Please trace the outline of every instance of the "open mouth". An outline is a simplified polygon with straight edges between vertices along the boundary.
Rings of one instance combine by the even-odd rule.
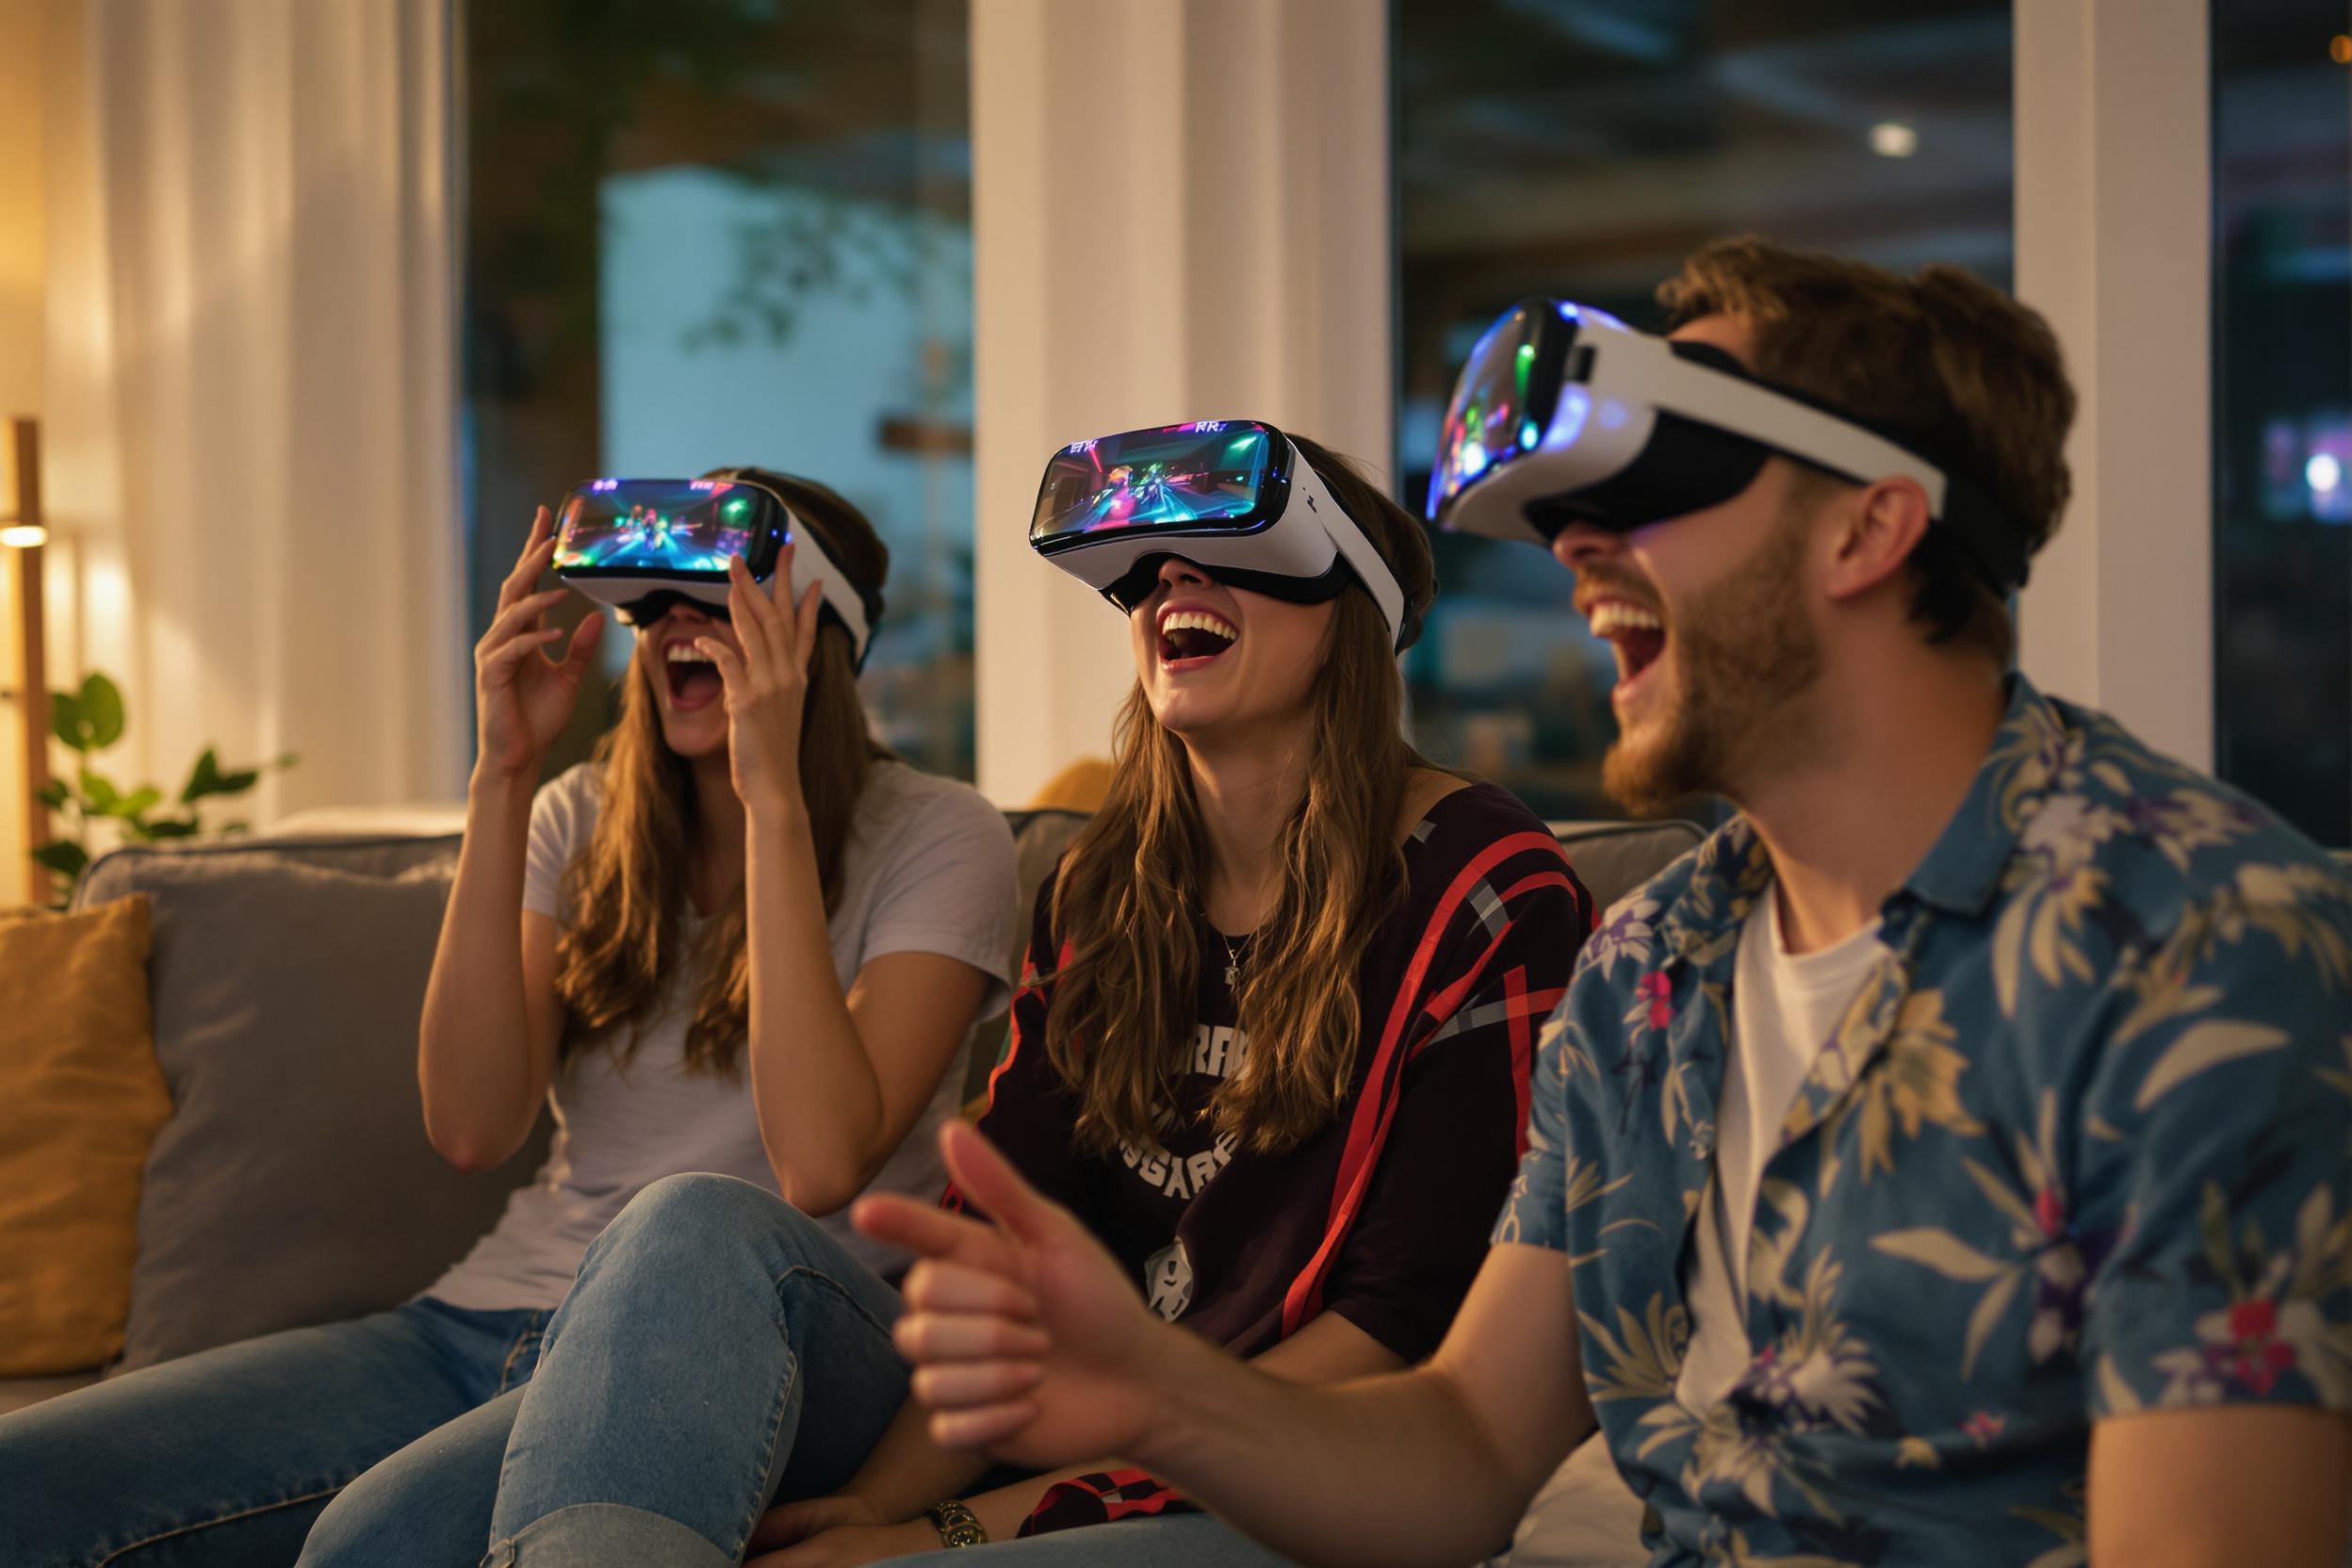
[[[1606,599],[1593,606],[1588,618],[1592,634],[1611,643],[1619,668],[1618,696],[1633,689],[1664,654],[1668,639],[1662,616],[1653,610],[1621,599]]]
[[[1160,623],[1157,650],[1162,662],[1172,667],[1200,667],[1229,650],[1238,639],[1238,629],[1209,612],[1186,610],[1167,614]]]
[[[688,642],[671,645],[666,653],[666,678],[670,705],[674,710],[690,711],[706,707],[723,694],[723,682],[714,663]]]

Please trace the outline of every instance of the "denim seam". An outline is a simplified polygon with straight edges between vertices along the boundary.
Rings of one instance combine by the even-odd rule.
[[[784,1287],[797,1276],[804,1276],[826,1289],[887,1339],[891,1335],[890,1326],[880,1321],[831,1276],[801,1265],[794,1265],[776,1277],[774,1287],[777,1311],[776,1321],[780,1336],[789,1329],[782,1313]],[[764,1482],[773,1465],[780,1435],[781,1419],[800,1373],[799,1360],[786,1340],[785,1350],[788,1364],[785,1376],[779,1382],[769,1423],[769,1434],[760,1458],[760,1475]],[[762,1487],[753,1499],[749,1518],[739,1527],[735,1553],[740,1558],[769,1502]]]
[[[115,1548],[93,1561],[90,1568],[103,1568],[127,1554],[183,1535],[335,1495],[351,1483],[347,1481],[321,1491],[284,1499],[178,1527]]]
[[[543,1338],[543,1331],[536,1327],[521,1333],[513,1344],[501,1366],[497,1395],[501,1396],[510,1390],[514,1366],[525,1351],[537,1346]]]
[[[788,1345],[785,1349],[787,1360],[786,1375],[779,1382],[769,1423],[769,1432],[760,1457],[758,1472],[761,1484],[755,1487],[748,1518],[741,1522],[733,1537],[733,1554],[739,1561],[747,1550],[751,1534],[767,1509],[768,1503],[764,1482],[772,1470],[780,1438],[781,1420],[799,1375],[799,1361]]]

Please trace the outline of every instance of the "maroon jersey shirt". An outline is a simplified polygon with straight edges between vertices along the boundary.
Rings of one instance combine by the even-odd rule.
[[[1042,1048],[1054,972],[1068,950],[1049,930],[1053,883],[1040,890],[1006,1057],[994,1073],[982,1129],[1038,1187],[1074,1211],[1120,1261],[1158,1312],[1246,1358],[1266,1349],[1324,1310],[1337,1313],[1409,1364],[1434,1350],[1468,1289],[1524,1147],[1535,1035],[1564,992],[1594,909],[1552,834],[1508,791],[1479,783],[1439,800],[1403,846],[1406,895],[1379,928],[1358,972],[1364,1028],[1349,1097],[1324,1130],[1281,1155],[1254,1154],[1219,1136],[1203,1111],[1248,1049],[1226,974],[1229,950],[1246,964],[1248,943],[1200,925],[1202,962],[1192,1070],[1149,1144],[1098,1156],[1075,1149],[1076,1101]]]

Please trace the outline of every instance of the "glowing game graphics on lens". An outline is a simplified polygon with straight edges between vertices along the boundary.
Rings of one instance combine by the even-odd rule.
[[[1529,394],[1539,358],[1545,355],[1548,337],[1558,335],[1550,352],[1560,353],[1572,340],[1576,325],[1585,314],[1618,326],[1615,317],[1560,301],[1548,311],[1527,302],[1512,308],[1479,337],[1459,380],[1443,425],[1426,514],[1435,519],[1444,504],[1488,471],[1544,445],[1556,409],[1537,406]],[[1560,403],[1575,416],[1584,408],[1585,390],[1572,382],[1560,390]],[[1551,431],[1554,447],[1571,444],[1581,430],[1581,417],[1573,417],[1564,427]]]
[[[553,564],[556,569],[650,569],[670,572],[725,571],[729,559],[746,554],[760,510],[756,497],[728,481],[629,482],[599,480],[568,499],[559,525],[559,542]]]
[[[1266,431],[1235,421],[1210,420],[1071,444],[1054,458],[1043,494],[1051,499],[1033,527],[1033,539],[1124,529],[1174,527],[1242,517],[1256,508],[1272,453]]]

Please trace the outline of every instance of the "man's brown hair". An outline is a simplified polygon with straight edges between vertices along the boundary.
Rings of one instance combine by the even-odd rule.
[[[2072,485],[2063,449],[2077,403],[2055,337],[2041,315],[1952,266],[1933,265],[1907,278],[1834,256],[1790,251],[1751,237],[1713,242],[1698,250],[1658,293],[1674,326],[1716,313],[1742,317],[1753,328],[1753,372],[1896,433],[1935,437],[2030,529],[2029,548],[2036,553],[2056,530]],[[2015,631],[2007,608],[1947,532],[1931,527],[1910,557],[1912,617],[1928,628],[1929,642],[1977,647],[2005,665],[2014,654]]]

